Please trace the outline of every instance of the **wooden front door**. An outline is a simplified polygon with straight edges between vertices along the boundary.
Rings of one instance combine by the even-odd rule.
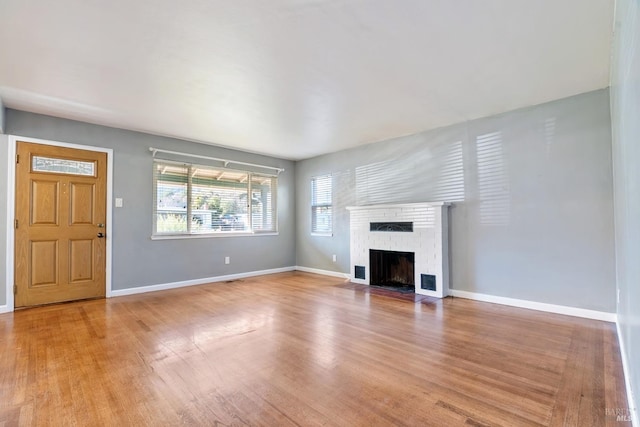
[[[15,306],[20,307],[105,296],[106,287],[105,279],[106,261],[106,153],[21,142],[17,143],[15,230]]]

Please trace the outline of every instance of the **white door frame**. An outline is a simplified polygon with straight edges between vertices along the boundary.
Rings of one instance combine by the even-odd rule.
[[[112,194],[113,172],[113,149],[47,140],[12,135],[8,135],[7,182],[7,233],[6,252],[7,256],[6,287],[6,311],[15,311],[14,295],[15,241],[15,230],[14,226],[15,216],[15,207],[16,151],[18,141],[99,152],[107,153],[106,224],[106,270],[105,275],[106,297],[111,297],[112,289]]]

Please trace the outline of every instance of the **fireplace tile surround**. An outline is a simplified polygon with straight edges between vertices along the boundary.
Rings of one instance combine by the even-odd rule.
[[[369,262],[371,249],[378,250],[404,252],[413,252],[415,256],[414,279],[415,293],[440,298],[446,297],[449,292],[448,208],[451,204],[444,202],[424,202],[418,203],[360,206],[348,207],[350,214],[350,261],[352,282],[366,285],[370,284],[370,267]],[[413,223],[412,232],[387,230],[372,231],[371,223]],[[435,291],[421,288],[422,275],[435,275]],[[361,275],[364,266],[364,279],[355,278],[356,265]]]

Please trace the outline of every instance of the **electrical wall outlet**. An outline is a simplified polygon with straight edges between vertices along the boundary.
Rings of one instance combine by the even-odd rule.
[[[224,260],[226,265],[230,264],[230,258],[229,256],[225,256],[225,259]]]
[[[335,254],[333,254],[332,258],[333,262],[336,262],[337,260],[337,255]]]

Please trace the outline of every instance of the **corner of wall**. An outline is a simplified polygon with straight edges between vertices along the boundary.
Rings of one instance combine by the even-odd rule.
[[[628,411],[625,415],[631,418],[632,427],[636,427],[640,426],[640,421],[638,409],[635,404],[635,392],[631,380],[631,366],[628,359],[620,323],[616,320],[616,328],[620,350],[624,378],[625,380],[626,391],[628,403]]]
[[[6,133],[5,132],[5,108],[2,100],[0,97],[0,134]]]

